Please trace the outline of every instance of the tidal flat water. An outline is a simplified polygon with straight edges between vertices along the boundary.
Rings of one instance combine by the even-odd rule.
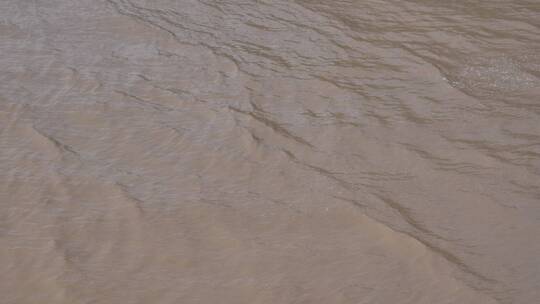
[[[0,5],[0,304],[207,304],[212,303],[235,304],[445,304],[540,304],[540,1],[536,0],[334,0],[1,0]]]

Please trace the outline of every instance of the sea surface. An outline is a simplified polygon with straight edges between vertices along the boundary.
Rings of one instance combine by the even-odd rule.
[[[151,0],[1,0],[0,9],[0,304],[363,304],[540,304],[540,1],[536,0]]]

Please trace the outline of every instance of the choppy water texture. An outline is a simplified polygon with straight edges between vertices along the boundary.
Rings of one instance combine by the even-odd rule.
[[[65,303],[232,303],[393,303],[506,303],[529,304],[540,302],[540,1],[532,0],[381,1],[259,0],[47,0],[2,0],[0,10],[0,303]]]

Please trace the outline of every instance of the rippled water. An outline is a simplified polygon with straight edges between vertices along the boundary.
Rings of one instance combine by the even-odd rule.
[[[379,1],[249,0],[161,0],[51,1],[7,0],[0,2],[0,303],[503,303],[536,304],[540,299],[540,3],[536,0]]]

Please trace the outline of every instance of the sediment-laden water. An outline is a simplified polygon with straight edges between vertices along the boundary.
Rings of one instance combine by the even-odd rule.
[[[0,9],[0,302],[8,304],[285,303],[412,303],[500,303],[533,304],[540,300],[540,3],[535,0],[382,1],[242,0],[76,0],[3,0]]]

